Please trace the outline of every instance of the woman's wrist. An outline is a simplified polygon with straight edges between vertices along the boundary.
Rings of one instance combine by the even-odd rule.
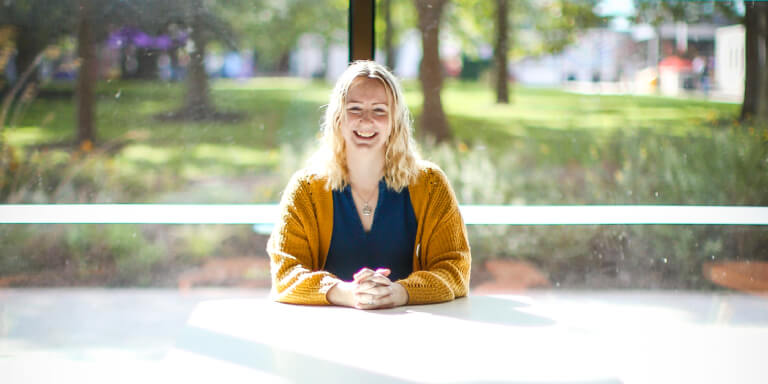
[[[398,306],[407,305],[409,300],[409,295],[407,290],[403,285],[398,282],[397,282],[393,284],[393,289],[395,289],[399,291],[397,295],[399,299],[395,302],[395,306]]]
[[[352,284],[349,282],[340,281],[328,290],[326,294],[326,298],[328,302],[334,305],[345,306],[353,306],[354,303],[352,301],[353,289]]]

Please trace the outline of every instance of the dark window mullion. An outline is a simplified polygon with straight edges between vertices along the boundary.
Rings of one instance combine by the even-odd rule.
[[[357,60],[373,60],[375,45],[374,37],[375,5],[375,0],[350,0],[349,5],[349,58],[350,62]]]

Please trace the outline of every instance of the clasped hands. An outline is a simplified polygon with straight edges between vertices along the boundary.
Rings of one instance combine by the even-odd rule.
[[[408,301],[408,293],[402,285],[392,282],[388,277],[392,271],[385,268],[374,270],[367,268],[363,268],[353,276],[353,281],[336,283],[327,293],[327,298],[332,304],[353,307],[359,309],[373,309],[390,308],[405,305]]]

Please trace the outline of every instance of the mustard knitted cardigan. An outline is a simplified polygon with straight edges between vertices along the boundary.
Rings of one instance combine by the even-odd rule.
[[[328,290],[341,280],[332,274],[323,270],[331,241],[333,225],[333,205],[332,192],[325,187],[325,178],[305,170],[301,170],[294,175],[285,190],[280,203],[281,216],[267,244],[267,251],[271,259],[272,297],[276,301],[298,304],[323,305],[330,304],[326,297]],[[471,258],[466,229],[458,208],[457,200],[444,173],[434,164],[423,161],[419,163],[418,178],[407,187],[418,223],[413,256],[413,273],[406,278],[398,281],[406,290],[409,296],[408,304],[422,304],[449,301],[467,294],[469,285]]]

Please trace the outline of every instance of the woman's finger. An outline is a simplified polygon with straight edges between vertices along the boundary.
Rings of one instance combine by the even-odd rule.
[[[366,281],[358,283],[354,288],[353,290],[355,293],[362,292],[369,289],[377,286],[378,284],[375,282],[370,280],[366,280]]]
[[[358,284],[372,282],[379,285],[391,285],[392,281],[386,277],[379,274],[374,274],[367,278],[358,281]]]
[[[394,302],[391,296],[376,297],[366,294],[356,295],[356,302],[355,307],[359,309],[369,309],[390,308],[394,306]]]
[[[371,296],[374,298],[382,298],[380,297],[388,296],[392,294],[392,290],[390,286],[376,286],[357,290],[356,289],[355,294],[359,296]]]
[[[391,272],[391,270],[387,268],[377,268],[375,272],[383,275],[384,276],[388,277]]]
[[[375,274],[375,271],[372,270],[368,268],[363,268],[353,275],[353,278],[355,282],[359,282]]]

